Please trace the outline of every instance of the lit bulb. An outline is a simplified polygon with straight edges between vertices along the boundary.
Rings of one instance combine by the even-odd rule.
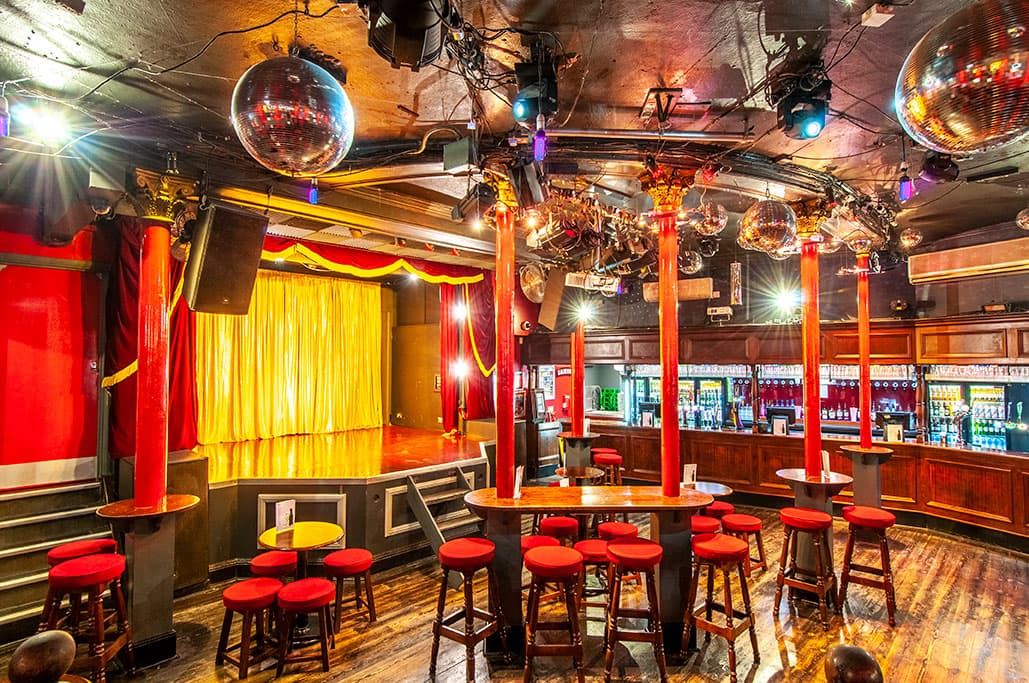
[[[527,213],[526,219],[526,223],[529,228],[533,229],[538,226],[539,218],[535,212]]]
[[[534,153],[534,160],[539,163],[545,159],[547,152],[547,140],[545,130],[545,118],[541,113],[537,118],[537,128],[534,135],[533,147]]]
[[[317,178],[312,178],[307,195],[308,204],[317,205],[319,201],[319,194]]]
[[[472,221],[472,226],[473,230],[477,231],[481,230],[483,226],[481,218],[477,217]]]

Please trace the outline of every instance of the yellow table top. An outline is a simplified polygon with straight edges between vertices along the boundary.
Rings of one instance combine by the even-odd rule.
[[[318,521],[301,521],[295,523],[292,528],[279,532],[273,527],[268,529],[260,535],[258,540],[260,545],[265,548],[290,551],[302,551],[320,548],[332,544],[341,538],[344,534],[342,527],[334,523]]]

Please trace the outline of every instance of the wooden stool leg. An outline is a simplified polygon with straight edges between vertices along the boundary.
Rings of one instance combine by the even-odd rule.
[[[474,683],[475,678],[474,631],[474,620],[472,575],[468,573],[463,573],[464,595],[465,639],[466,679],[468,683]]]
[[[698,558],[694,557],[692,569],[692,580],[688,592],[686,617],[685,638],[685,642],[691,642],[692,633],[696,626],[695,604],[697,596],[701,568],[701,564]]]
[[[848,585],[850,580],[850,575],[855,537],[855,528],[852,523],[849,527],[848,539],[846,544],[841,573],[839,589],[836,609],[837,613],[842,613],[843,605],[845,603]]]
[[[759,563],[762,570],[767,570],[767,563],[764,546],[763,547],[762,531],[758,529],[755,534],[758,552]]]
[[[215,662],[216,666],[221,666],[224,662],[224,655],[228,645],[228,641],[233,617],[233,612],[226,608],[221,629]]]
[[[288,651],[289,640],[293,625],[295,615],[291,612],[286,612],[279,615],[279,649],[277,666],[276,671],[276,677],[282,676]]]
[[[705,616],[706,620],[711,621],[713,617],[714,585],[714,566],[713,564],[708,567],[707,578],[707,585],[705,605]],[[706,634],[706,638],[709,638],[709,634]]]
[[[243,614],[239,662],[239,677],[243,679],[247,678],[249,665],[251,646],[251,636],[254,613],[250,610],[246,610]]]
[[[612,573],[611,595],[608,610],[608,616],[605,637],[605,681],[610,681],[614,658],[614,644],[618,637],[618,618],[620,607],[622,578],[623,572],[620,565],[614,565]]]
[[[736,658],[733,616],[732,595],[729,571],[726,564],[722,562],[721,567],[723,582],[723,604],[726,621],[726,627],[728,651],[728,656],[730,672],[730,683],[736,683],[737,679],[736,666]]]
[[[579,683],[584,683],[583,656],[583,646],[581,634],[578,625],[578,607],[575,595],[574,586],[578,584],[578,578],[562,579],[562,586],[565,599],[565,603],[568,622],[570,640],[573,650],[572,656]]]
[[[330,671],[329,658],[329,639],[332,632],[330,627],[329,610],[327,605],[318,609],[319,625],[320,632],[319,636],[321,653],[322,670],[326,672]],[[334,634],[330,637],[334,637]]]
[[[67,630],[74,638],[78,638],[80,630],[81,610],[81,593],[74,592],[69,595],[69,614],[66,625]]]
[[[742,573],[742,569],[737,565],[740,572],[741,591],[746,617],[749,621],[749,633],[755,662],[760,660],[758,646],[756,632],[755,620],[751,604],[748,583],[745,577]]]
[[[436,663],[439,649],[443,616],[446,604],[446,594],[448,583],[449,573],[449,569],[444,568],[443,573],[438,600],[437,611],[436,617],[433,623],[433,640],[432,644],[429,674],[430,678],[434,678],[436,674]]]
[[[828,631],[828,618],[826,600],[826,568],[824,564],[824,556],[822,548],[823,542],[823,533],[817,532],[812,534],[814,549],[815,570],[816,576],[816,591],[818,595],[820,617],[824,630]]]
[[[785,529],[785,535],[780,557],[779,568],[776,580],[776,588],[774,598],[774,608],[773,612],[777,612],[780,606],[783,590],[787,560],[792,534],[792,530],[788,525]]]
[[[653,633],[654,639],[653,643],[654,655],[658,666],[660,681],[664,682],[667,678],[666,666],[663,645],[663,636],[659,608],[659,599],[656,587],[655,570],[652,569],[646,572],[646,578],[648,598],[649,626]]]
[[[886,593],[886,598],[889,626],[895,626],[895,596],[889,550],[885,530],[879,530],[879,541],[884,588]]]
[[[371,578],[370,575],[371,574],[370,569],[364,572],[364,584],[366,596],[366,601],[368,609],[370,623],[375,623],[377,619],[376,615]]]
[[[731,534],[747,543],[748,549],[747,555],[745,556],[744,563],[744,571],[746,577],[751,577],[751,565],[750,550],[749,546],[750,542],[750,536],[748,532],[743,531]]]
[[[104,626],[105,622],[101,594],[101,586],[90,587],[88,598],[88,609],[93,621],[92,641],[89,648],[90,656],[94,658],[93,678],[95,683],[105,683],[106,679]]]
[[[341,625],[341,616],[343,596],[344,587],[343,584],[345,580],[343,577],[338,576],[334,578],[335,582],[334,619],[333,627],[334,632],[339,632]]]
[[[530,683],[532,676],[532,662],[536,640],[536,631],[539,602],[540,582],[534,575],[530,584],[527,605],[527,612],[525,620],[526,633],[525,638],[526,646],[525,665],[523,673],[523,683]]]
[[[120,654],[130,675],[135,675],[136,669],[134,646],[128,615],[127,605],[122,587],[122,578],[115,578],[110,585],[110,593],[114,601],[118,632],[127,634],[124,648]]]

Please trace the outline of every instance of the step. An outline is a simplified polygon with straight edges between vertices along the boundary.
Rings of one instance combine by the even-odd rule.
[[[13,519],[53,512],[101,505],[104,501],[100,483],[93,481],[76,484],[57,486],[4,493],[0,494],[0,522]]]
[[[76,538],[108,530],[109,525],[95,514],[100,505],[34,515],[0,521],[0,547],[5,549],[62,539]]]
[[[47,552],[53,548],[65,543],[73,541],[98,539],[111,537],[110,531],[105,530],[88,534],[80,536],[56,539],[8,548],[0,550],[0,581],[9,578],[40,571],[48,567],[46,559]]]
[[[422,493],[422,496],[427,506],[430,506],[455,500],[462,500],[468,491],[462,488],[460,489],[450,489],[435,493],[429,494]]]
[[[43,603],[47,593],[47,581],[48,573],[44,572],[22,576],[17,578],[0,581],[0,603],[3,613],[14,612],[21,612],[31,608],[35,609],[37,615],[41,614]]]

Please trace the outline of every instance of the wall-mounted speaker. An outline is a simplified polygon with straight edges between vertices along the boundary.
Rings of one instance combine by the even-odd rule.
[[[201,312],[241,315],[247,315],[259,264],[268,220],[265,216],[227,204],[213,203],[199,212],[193,232],[190,252],[184,275],[183,294],[190,309]]]
[[[557,328],[558,315],[565,287],[565,272],[554,268],[548,275],[544,296],[538,315],[538,323],[552,331]]]

